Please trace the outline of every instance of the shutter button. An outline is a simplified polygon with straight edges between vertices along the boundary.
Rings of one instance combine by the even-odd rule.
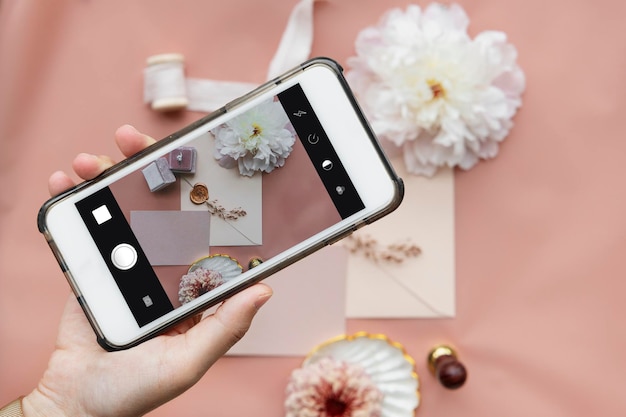
[[[121,243],[114,248],[111,253],[111,258],[112,262],[118,269],[123,270],[127,270],[133,267],[137,260],[137,253],[134,247],[129,244],[125,243]]]

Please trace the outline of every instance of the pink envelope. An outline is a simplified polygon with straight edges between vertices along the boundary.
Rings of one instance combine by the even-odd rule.
[[[416,244],[421,250],[421,255],[414,257],[408,257],[401,263],[380,261],[375,262],[361,253],[351,253],[348,262],[347,295],[347,317],[352,318],[422,318],[455,317],[454,176],[452,169],[442,169],[430,179],[407,173],[401,156],[391,159],[394,167],[405,182],[405,197],[399,208],[388,216],[354,233],[354,237],[360,236],[376,240],[383,251],[389,245],[401,243]]]
[[[274,295],[259,311],[245,337],[229,351],[227,355],[304,356],[316,345],[328,339],[346,332],[345,308],[347,251],[343,248],[336,245],[321,250],[275,274],[264,281],[273,288]]]

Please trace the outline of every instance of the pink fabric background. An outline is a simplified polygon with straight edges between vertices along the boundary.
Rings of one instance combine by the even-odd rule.
[[[524,0],[460,1],[471,18],[471,34],[487,29],[505,30],[516,47],[529,84],[514,128],[496,159],[456,175],[457,318],[441,320],[350,320],[349,331],[382,332],[402,343],[417,361],[422,387],[422,405],[417,415],[432,416],[617,416],[626,414],[626,397],[621,393],[626,366],[623,351],[626,343],[624,251],[626,247],[626,204],[622,166],[626,155],[624,99],[626,65],[625,2],[605,0],[587,2]],[[162,137],[197,118],[194,113],[168,117],[153,113],[141,103],[144,58],[155,53],[175,51],[187,56],[188,76],[262,82],[294,0],[209,2],[144,0],[131,2],[4,0],[0,5],[0,400],[3,404],[34,388],[53,348],[58,320],[69,289],[35,224],[37,210],[47,196],[46,179],[55,168],[69,169],[72,158],[79,150],[117,155],[111,139],[114,128],[129,121],[155,137]],[[300,365],[301,358],[248,358],[221,359],[198,385],[151,416],[282,416],[285,386],[291,370]],[[314,55],[329,55],[343,63],[353,52],[354,38],[360,29],[377,21],[382,12],[394,5],[405,7],[406,1],[332,0],[316,4]],[[428,373],[425,360],[429,348],[440,341],[455,344],[471,374],[465,387],[453,392],[442,389]]]

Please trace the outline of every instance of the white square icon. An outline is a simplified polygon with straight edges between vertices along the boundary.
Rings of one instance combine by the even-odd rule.
[[[107,221],[111,219],[112,217],[106,205],[103,205],[93,210],[92,213],[98,225],[100,225]]]

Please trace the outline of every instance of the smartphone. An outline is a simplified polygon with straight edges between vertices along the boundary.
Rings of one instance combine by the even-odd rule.
[[[356,102],[338,64],[329,58],[314,58],[114,166],[93,180],[87,181],[45,202],[38,213],[38,224],[96,334],[99,344],[108,350],[125,350],[212,306],[298,260],[395,210],[403,198],[403,182],[395,173]]]

